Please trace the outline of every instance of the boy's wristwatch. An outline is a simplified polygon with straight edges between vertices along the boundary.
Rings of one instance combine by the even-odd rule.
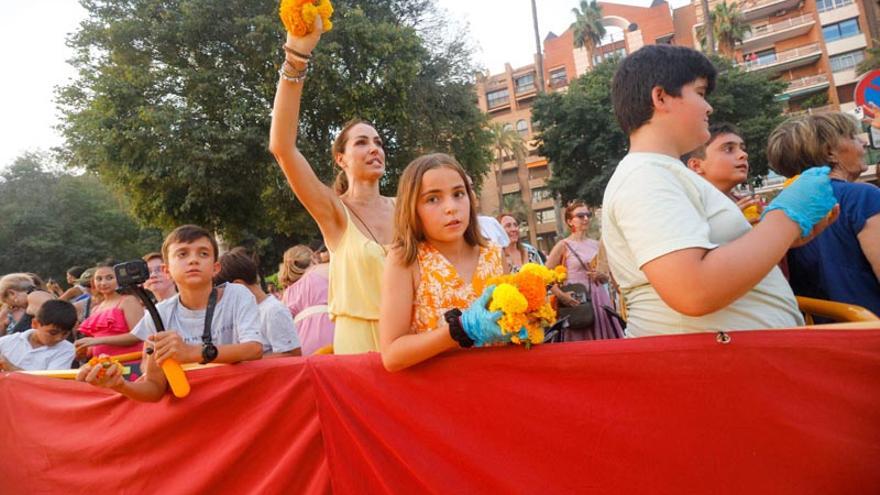
[[[202,354],[202,360],[199,364],[205,364],[209,363],[213,361],[217,358],[219,353],[217,347],[211,343],[205,343],[202,347],[201,356]]]

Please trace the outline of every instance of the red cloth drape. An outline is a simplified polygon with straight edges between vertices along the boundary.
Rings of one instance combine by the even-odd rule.
[[[79,383],[15,374],[0,374],[0,493],[327,493],[729,493],[820,494],[873,493],[880,488],[880,331],[812,331],[731,332],[732,342],[721,344],[710,334],[557,344],[532,348],[492,348],[449,353],[398,374],[385,372],[377,355],[286,358],[189,372],[193,393],[182,401],[169,397],[156,404],[135,403]]]

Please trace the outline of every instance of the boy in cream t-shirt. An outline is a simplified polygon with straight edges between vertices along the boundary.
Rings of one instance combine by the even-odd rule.
[[[752,229],[736,205],[715,187],[689,169],[677,158],[709,140],[708,117],[712,110],[704,98],[713,89],[716,72],[708,58],[693,49],[666,45],[649,45],[622,60],[611,86],[616,118],[630,139],[630,153],[619,163],[605,191],[603,206],[603,240],[607,250],[610,268],[623,293],[628,316],[627,336],[641,336],[740,329],[785,328],[804,324],[792,292],[776,265],[790,246],[816,234],[829,224],[825,217],[836,206],[827,169],[815,169],[784,190],[767,208],[763,220]]]

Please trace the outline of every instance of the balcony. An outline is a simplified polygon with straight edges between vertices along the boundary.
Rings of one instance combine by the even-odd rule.
[[[772,46],[775,43],[787,39],[805,34],[812,28],[815,23],[815,17],[811,14],[806,14],[801,16],[788,19],[784,21],[769,24],[752,28],[751,32],[746,34],[745,38],[737,47],[744,51],[752,51],[757,48]]]
[[[791,81],[788,86],[782,93],[789,98],[795,98],[805,96],[828,88],[830,84],[828,76],[824,74],[813,75],[797,79]]]
[[[752,2],[746,1],[741,4],[742,13],[744,21],[751,21],[757,19],[768,17],[780,11],[794,9],[798,7],[802,0],[761,0]]]
[[[788,112],[783,115],[786,117],[797,117],[805,115],[827,113],[834,112],[838,111],[838,106],[831,104],[823,106],[810,108],[792,112]]]
[[[807,65],[813,64],[821,58],[822,52],[818,43],[813,43],[793,49],[777,53],[774,56],[764,57],[754,61],[747,61],[737,65],[747,71],[766,71],[776,73]]]
[[[510,108],[510,100],[509,96],[505,96],[500,98],[495,98],[491,100],[487,100],[487,107],[489,112],[491,112]]]
[[[778,12],[797,9],[802,0],[764,0],[750,1],[746,0],[740,4],[743,21],[748,22],[763,18],[767,18]],[[698,22],[693,27],[702,26],[703,22]],[[696,9],[699,11],[699,2]],[[713,4],[710,8],[714,8]]]

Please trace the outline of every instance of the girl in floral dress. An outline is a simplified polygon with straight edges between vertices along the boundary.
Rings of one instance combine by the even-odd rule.
[[[400,370],[450,349],[491,344],[507,340],[497,323],[501,312],[489,312],[486,308],[493,287],[487,285],[488,280],[503,273],[500,247],[488,243],[479,232],[473,193],[463,169],[452,156],[437,153],[419,157],[408,165],[400,178],[395,213],[395,240],[384,269],[379,323],[380,347],[384,366],[390,371]]]

